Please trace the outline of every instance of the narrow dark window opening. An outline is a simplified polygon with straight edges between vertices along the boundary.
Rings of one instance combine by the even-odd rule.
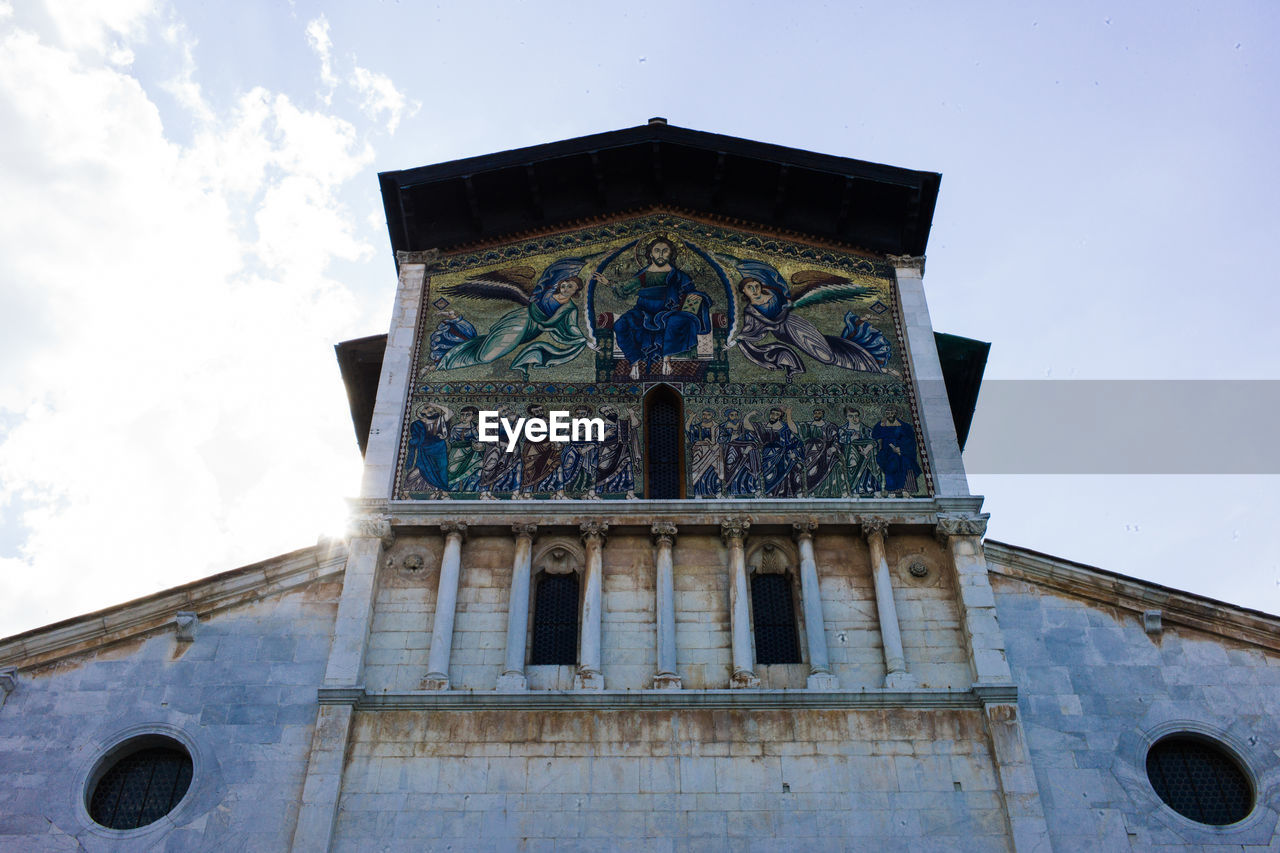
[[[645,431],[646,437],[646,496],[653,499],[677,499],[683,497],[682,458],[683,431],[681,420],[681,402],[677,393],[668,387],[660,386],[649,393],[646,403]]]
[[[577,573],[561,574],[542,573],[535,591],[533,638],[530,665],[573,665],[577,663],[579,582]]]
[[[785,575],[776,573],[762,574],[757,573],[752,576],[751,591],[756,653],[756,663],[763,664],[801,663],[797,635],[797,627],[790,581]]]
[[[191,783],[193,766],[190,756],[175,743],[174,747],[163,746],[147,748],[134,752],[115,762],[103,775],[96,785],[89,802],[89,814],[95,822],[105,827],[122,830],[133,829],[149,825],[172,811],[185,795]]]

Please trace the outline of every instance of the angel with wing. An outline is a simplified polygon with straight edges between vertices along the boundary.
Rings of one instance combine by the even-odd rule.
[[[748,360],[765,368],[786,371],[788,380],[806,370],[800,352],[823,364],[864,372],[891,372],[887,366],[893,350],[881,332],[851,311],[845,314],[845,328],[840,336],[822,334],[811,321],[795,313],[796,309],[824,303],[854,301],[874,292],[871,288],[854,284],[849,278],[814,270],[799,271],[792,275],[790,285],[775,268],[761,261],[730,259],[741,277],[737,289],[744,302],[742,321],[729,346],[736,345]]]
[[[527,266],[510,267],[472,277],[450,288],[449,294],[471,299],[508,301],[518,306],[499,317],[484,334],[480,334],[470,322],[453,312],[447,312],[430,338],[433,370],[447,370],[491,363],[515,351],[510,367],[523,373],[527,380],[529,368],[546,368],[571,362],[585,348],[596,349],[578,326],[578,305],[573,301],[584,286],[579,274],[586,263],[584,259],[566,258],[551,263],[534,282],[534,268]]]

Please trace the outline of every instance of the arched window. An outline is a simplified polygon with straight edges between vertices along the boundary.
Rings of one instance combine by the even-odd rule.
[[[751,598],[755,640],[756,664],[784,664],[801,662],[797,631],[797,623],[790,579],[784,574],[775,572],[765,573],[755,572],[751,578]]]
[[[579,592],[579,578],[576,572],[557,574],[542,572],[538,577],[534,599],[533,633],[530,665],[575,665],[577,660]]]
[[[645,495],[652,499],[677,499],[684,496],[682,405],[679,394],[668,386],[662,385],[653,389],[645,398]]]

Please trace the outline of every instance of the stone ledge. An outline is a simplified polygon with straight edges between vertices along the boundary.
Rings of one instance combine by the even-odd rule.
[[[207,578],[96,612],[25,632],[0,641],[0,663],[25,668],[42,665],[96,648],[161,630],[173,630],[177,611],[196,612],[202,617],[227,608],[261,599],[323,578],[341,574],[345,567],[346,549],[342,540],[327,540],[318,545]]]
[[[568,710],[769,709],[876,709],[883,708],[918,709],[978,708],[993,700],[971,689],[927,689],[897,690],[883,689],[820,691],[797,689],[757,690],[728,689],[706,690],[643,690],[531,691],[523,693],[501,693],[494,691],[416,691],[389,693],[361,693],[360,688],[326,688],[321,691],[321,704],[349,704],[352,692],[359,696],[353,701],[358,710],[522,710],[535,711]],[[1017,692],[1015,685],[1000,686],[1002,701],[1016,702]]]
[[[547,525],[576,525],[586,521],[606,519],[610,525],[650,527],[654,520],[672,520],[697,527],[698,519],[707,519],[707,524],[718,524],[723,516],[748,516],[756,524],[792,524],[798,517],[813,518],[821,524],[850,524],[857,517],[872,515],[884,518],[892,524],[936,526],[938,513],[979,511],[983,498],[948,498],[862,499],[821,499],[817,498],[714,500],[503,500],[485,501],[471,500],[367,502],[359,506],[367,512],[384,512],[396,526],[435,525],[441,521],[464,518],[470,526],[503,526],[532,517]]]
[[[1085,600],[1131,611],[1141,624],[1144,612],[1160,609],[1162,625],[1181,625],[1221,637],[1280,652],[1280,617],[1218,601],[1105,570],[1056,558],[1003,543],[986,540],[984,548],[990,570],[996,574],[1030,583]]]

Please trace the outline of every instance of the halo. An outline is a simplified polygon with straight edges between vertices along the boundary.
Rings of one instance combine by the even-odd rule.
[[[654,242],[660,240],[668,244],[672,248],[671,261],[673,265],[679,253],[679,243],[668,234],[664,232],[653,232],[638,240],[635,247],[635,256],[639,270],[648,266],[650,262],[647,253],[649,246]]]

